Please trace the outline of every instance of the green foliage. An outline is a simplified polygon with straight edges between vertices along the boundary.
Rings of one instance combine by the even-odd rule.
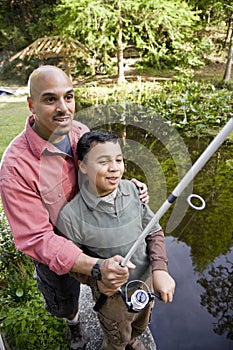
[[[4,332],[9,343],[12,349],[23,350],[36,350],[40,349],[63,350],[69,349],[64,334],[65,325],[63,320],[59,320],[53,317],[45,310],[42,296],[37,289],[36,284],[33,278],[33,274],[34,266],[31,260],[16,249],[14,243],[8,223],[2,208],[0,206],[0,298],[1,302],[0,313],[0,329]]]
[[[77,110],[81,110],[84,108],[95,105],[114,103],[131,103],[150,107],[166,119],[171,125],[180,130],[182,130],[188,135],[215,134],[221,125],[225,124],[232,114],[233,100],[233,92],[226,89],[217,89],[214,84],[194,81],[190,79],[190,74],[188,71],[186,76],[183,74],[178,75],[176,81],[168,81],[162,84],[156,83],[146,83],[144,84],[139,81],[135,83],[123,85],[115,85],[111,87],[102,87],[80,88],[76,90],[76,94]]]
[[[3,324],[2,328],[8,340],[9,344],[13,349],[26,350],[50,349],[53,350],[66,350],[69,348],[64,334],[65,325],[64,321],[54,318],[45,311],[42,298],[38,293],[35,288],[30,291],[35,292],[31,299],[16,306],[12,306],[5,308],[5,311],[1,312],[1,318],[3,318]]]
[[[201,49],[194,49],[199,41],[193,42],[193,32],[199,19],[197,13],[189,8],[186,2],[182,1],[178,2],[173,0],[160,1],[156,0],[132,1],[127,1],[121,0],[121,17],[123,24],[123,41],[125,45],[130,42],[136,44],[144,58],[144,61],[157,67],[167,64],[177,65],[178,64],[196,66],[202,65],[201,56]],[[97,2],[92,0],[83,0],[78,3],[74,0],[62,0],[57,9],[56,23],[59,30],[79,40],[93,50],[97,58],[106,61],[107,57],[115,55],[117,47],[117,36],[119,29],[117,6],[117,1],[110,1],[102,0]]]
[[[4,76],[4,81],[8,82],[8,84],[12,84],[12,79],[13,81],[13,86],[17,80],[17,84],[22,85],[26,85],[30,74],[31,74],[33,70],[39,66],[39,62],[41,61],[35,57],[26,57],[23,59],[18,58],[12,61],[10,61],[6,60],[2,66],[1,71],[3,78]]]
[[[0,0],[0,19],[1,23],[0,38],[0,50],[7,50],[16,52],[22,49],[38,38],[50,34],[54,29],[55,6],[61,0],[24,0],[26,1],[16,0],[12,1]]]
[[[170,82],[166,83],[163,90],[159,93],[149,98],[145,103],[151,106],[160,112],[160,114],[167,118],[172,125],[179,129],[183,129],[186,133],[188,132],[200,134],[201,133],[207,133],[212,134],[215,128],[226,123],[232,113],[233,97],[233,93],[225,89],[216,89],[214,85],[203,83],[182,78],[182,81]]]

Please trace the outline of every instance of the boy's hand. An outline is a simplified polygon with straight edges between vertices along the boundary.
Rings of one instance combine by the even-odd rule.
[[[136,179],[135,180],[134,178],[130,180],[140,189],[140,195],[139,197],[142,202],[146,204],[150,203],[149,202],[149,197],[147,185],[141,182]]]
[[[169,273],[163,270],[154,270],[153,273],[153,283],[154,291],[159,293],[160,294],[163,301],[163,302],[167,303],[168,302],[172,302],[174,293],[175,291],[175,282],[173,278],[169,275]]]
[[[101,280],[105,286],[106,287],[113,290],[115,292],[111,294],[113,294],[124,284],[126,283],[129,277],[129,270],[134,269],[135,267],[134,263],[128,262],[127,264],[124,268],[119,264],[125,259],[119,255],[117,255],[113,257],[105,260],[101,263],[100,269],[102,277]]]

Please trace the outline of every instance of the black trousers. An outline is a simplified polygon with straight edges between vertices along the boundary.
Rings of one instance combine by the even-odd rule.
[[[45,302],[45,308],[54,316],[62,318],[64,317],[68,317],[74,313],[77,310],[80,291],[80,283],[74,278],[68,274],[62,275],[58,275],[54,272],[50,270],[48,266],[35,261],[34,262],[35,266],[34,277],[37,282],[38,288],[43,295]]]

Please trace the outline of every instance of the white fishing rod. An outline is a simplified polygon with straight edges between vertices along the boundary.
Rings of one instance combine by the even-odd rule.
[[[206,149],[178,184],[173,191],[159,209],[148,224],[135,242],[132,247],[129,251],[120,265],[123,267],[125,267],[127,263],[131,258],[140,245],[155,225],[161,218],[180,195],[183,191],[194,178],[197,174],[226,139],[229,134],[233,131],[233,116],[212,141]],[[204,200],[199,195],[191,194],[188,198],[188,203],[194,208],[200,210],[204,208],[205,204]],[[94,307],[94,311],[98,311],[101,306],[106,302],[107,298],[106,294],[101,294],[96,303]],[[191,201],[193,197],[199,198],[203,204],[198,207],[193,205]],[[142,293],[142,289],[135,291],[137,296],[137,292]],[[151,294],[145,292],[147,295]],[[141,294],[139,299],[141,300]]]
[[[198,159],[175,188],[153,217],[135,242],[132,247],[127,254],[121,264],[121,266],[125,267],[127,263],[131,258],[142,242],[146,237],[153,227],[161,218],[180,195],[183,191],[194,178],[197,174],[226,139],[229,134],[233,131],[233,117],[228,122],[217,135]],[[199,210],[205,208],[205,202],[200,196],[192,194],[188,198],[188,203],[194,208]],[[193,197],[199,198],[202,202],[202,206],[198,207],[195,206],[190,202]]]

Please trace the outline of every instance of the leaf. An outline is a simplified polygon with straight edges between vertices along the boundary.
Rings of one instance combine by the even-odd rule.
[[[16,296],[18,297],[22,297],[24,294],[24,292],[22,288],[18,288],[16,291]]]

